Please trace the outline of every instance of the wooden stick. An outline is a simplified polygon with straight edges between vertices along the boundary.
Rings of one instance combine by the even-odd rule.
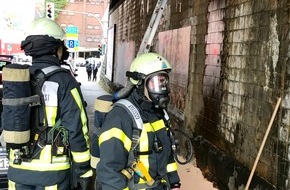
[[[254,173],[258,162],[260,157],[265,144],[267,138],[273,123],[275,117],[278,110],[279,106],[281,102],[281,98],[279,98],[273,113],[269,124],[265,135],[261,145],[257,156],[249,177],[246,185],[245,190],[248,190],[250,184]]]

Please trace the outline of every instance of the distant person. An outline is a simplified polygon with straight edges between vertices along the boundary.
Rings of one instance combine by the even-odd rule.
[[[91,81],[92,69],[92,65],[87,59],[86,61],[86,70],[88,78],[88,81]]]
[[[93,81],[96,81],[97,80],[97,76],[98,68],[100,67],[101,63],[99,60],[97,64],[94,60],[93,67]]]

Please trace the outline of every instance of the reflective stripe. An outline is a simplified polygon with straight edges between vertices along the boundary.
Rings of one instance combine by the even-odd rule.
[[[148,123],[144,124],[144,127],[147,132],[152,132],[156,131],[155,132],[161,129],[165,128],[165,125],[163,120],[158,120],[158,121],[151,123],[152,124]]]
[[[151,132],[155,132],[159,130],[163,129],[166,127],[163,120],[158,120],[158,121],[151,123],[146,123],[143,125],[143,129],[140,137],[140,141],[139,146],[140,152],[145,152],[149,151],[149,149],[148,144],[149,146],[148,133]],[[149,154],[145,155],[140,155],[139,159],[144,165],[147,169],[149,171],[150,171],[149,158]],[[147,182],[141,178],[140,179],[138,183],[139,184],[143,184]]]
[[[129,190],[129,188],[127,187],[122,190]]]
[[[82,128],[83,134],[85,134],[84,137],[86,140],[87,147],[89,147],[89,136],[86,134],[88,134],[87,117],[81,100],[82,100],[78,91],[77,88],[75,88],[71,90],[71,93],[74,98],[74,99],[76,102],[81,112],[81,114]]]
[[[60,163],[67,162],[68,161],[68,157],[66,156],[53,156],[52,161],[54,163]]]
[[[121,130],[117,128],[113,128],[109,130],[102,133],[99,138],[99,145],[100,145],[104,142],[111,139],[112,138],[116,138],[123,142],[125,148],[129,153],[131,146],[132,142],[130,138],[127,137],[125,133]]]
[[[73,156],[74,161],[78,163],[85,162],[89,160],[90,160],[90,150],[88,149],[87,151],[81,152],[75,152],[71,151],[71,152]]]
[[[45,187],[45,190],[57,190],[58,189],[57,185],[55,185],[51,186]]]
[[[149,146],[148,148],[149,141],[147,131],[146,129],[149,124],[150,127],[150,123],[147,123],[143,125],[145,129],[146,130],[142,130],[140,138],[139,146],[140,148],[140,152],[145,152],[149,151]],[[148,170],[149,172],[149,154],[147,155],[140,155],[139,160],[140,158],[140,160]],[[146,183],[146,181],[141,178],[140,179],[138,183],[139,184]]]
[[[58,107],[56,106],[46,106],[46,113],[48,122],[48,126],[54,126],[55,124],[56,117],[57,115],[57,111]]]
[[[20,169],[36,171],[54,171],[65,170],[70,168],[70,164],[68,163],[54,163],[50,164],[46,163],[42,163],[36,162],[38,163],[32,162],[26,162],[22,161],[21,165],[13,164],[13,161],[10,161],[9,164],[11,167]]]
[[[15,150],[11,149],[10,150],[10,156],[9,165],[14,168],[29,170],[36,171],[52,171],[65,170],[70,168],[69,159],[64,155],[59,158],[53,157],[51,160],[51,145],[46,145],[42,150],[40,154],[40,158],[38,159],[34,159],[28,162],[24,160],[22,162],[20,165],[16,164],[13,164],[14,158],[14,154]],[[56,161],[57,162],[52,162],[52,161]]]
[[[167,172],[170,172],[177,171],[178,167],[176,163],[170,163],[172,164],[168,164],[166,170],[167,168]]]
[[[93,173],[92,169],[89,170],[84,174],[79,177],[84,178],[90,177],[94,174]]]
[[[10,180],[8,180],[8,186],[9,190],[16,190],[15,184],[16,183]]]

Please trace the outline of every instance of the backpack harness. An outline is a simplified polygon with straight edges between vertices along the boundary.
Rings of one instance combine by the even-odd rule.
[[[21,164],[22,160],[28,161],[38,155],[42,149],[47,143],[49,139],[42,139],[41,136],[49,128],[47,120],[44,97],[42,93],[42,86],[47,79],[54,74],[60,72],[68,72],[67,70],[55,65],[36,70],[35,73],[30,73],[29,65],[12,64],[4,67],[3,70],[3,111],[2,124],[4,141],[5,141],[8,148],[14,149],[14,164]],[[60,126],[61,121],[59,119],[48,133],[52,136],[52,145],[55,139],[54,131],[58,131],[58,134],[62,132],[63,140],[67,140],[68,132]],[[44,117],[44,126],[40,126],[39,115],[38,111],[42,109]],[[35,152],[36,146],[40,147],[37,152]],[[67,141],[63,144],[66,145]]]

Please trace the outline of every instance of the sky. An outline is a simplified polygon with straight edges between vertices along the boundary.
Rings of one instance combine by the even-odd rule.
[[[2,39],[2,43],[15,43],[20,41],[23,40],[24,34],[24,32],[28,24],[37,17],[41,17],[44,11],[44,0],[0,0],[0,39]]]

